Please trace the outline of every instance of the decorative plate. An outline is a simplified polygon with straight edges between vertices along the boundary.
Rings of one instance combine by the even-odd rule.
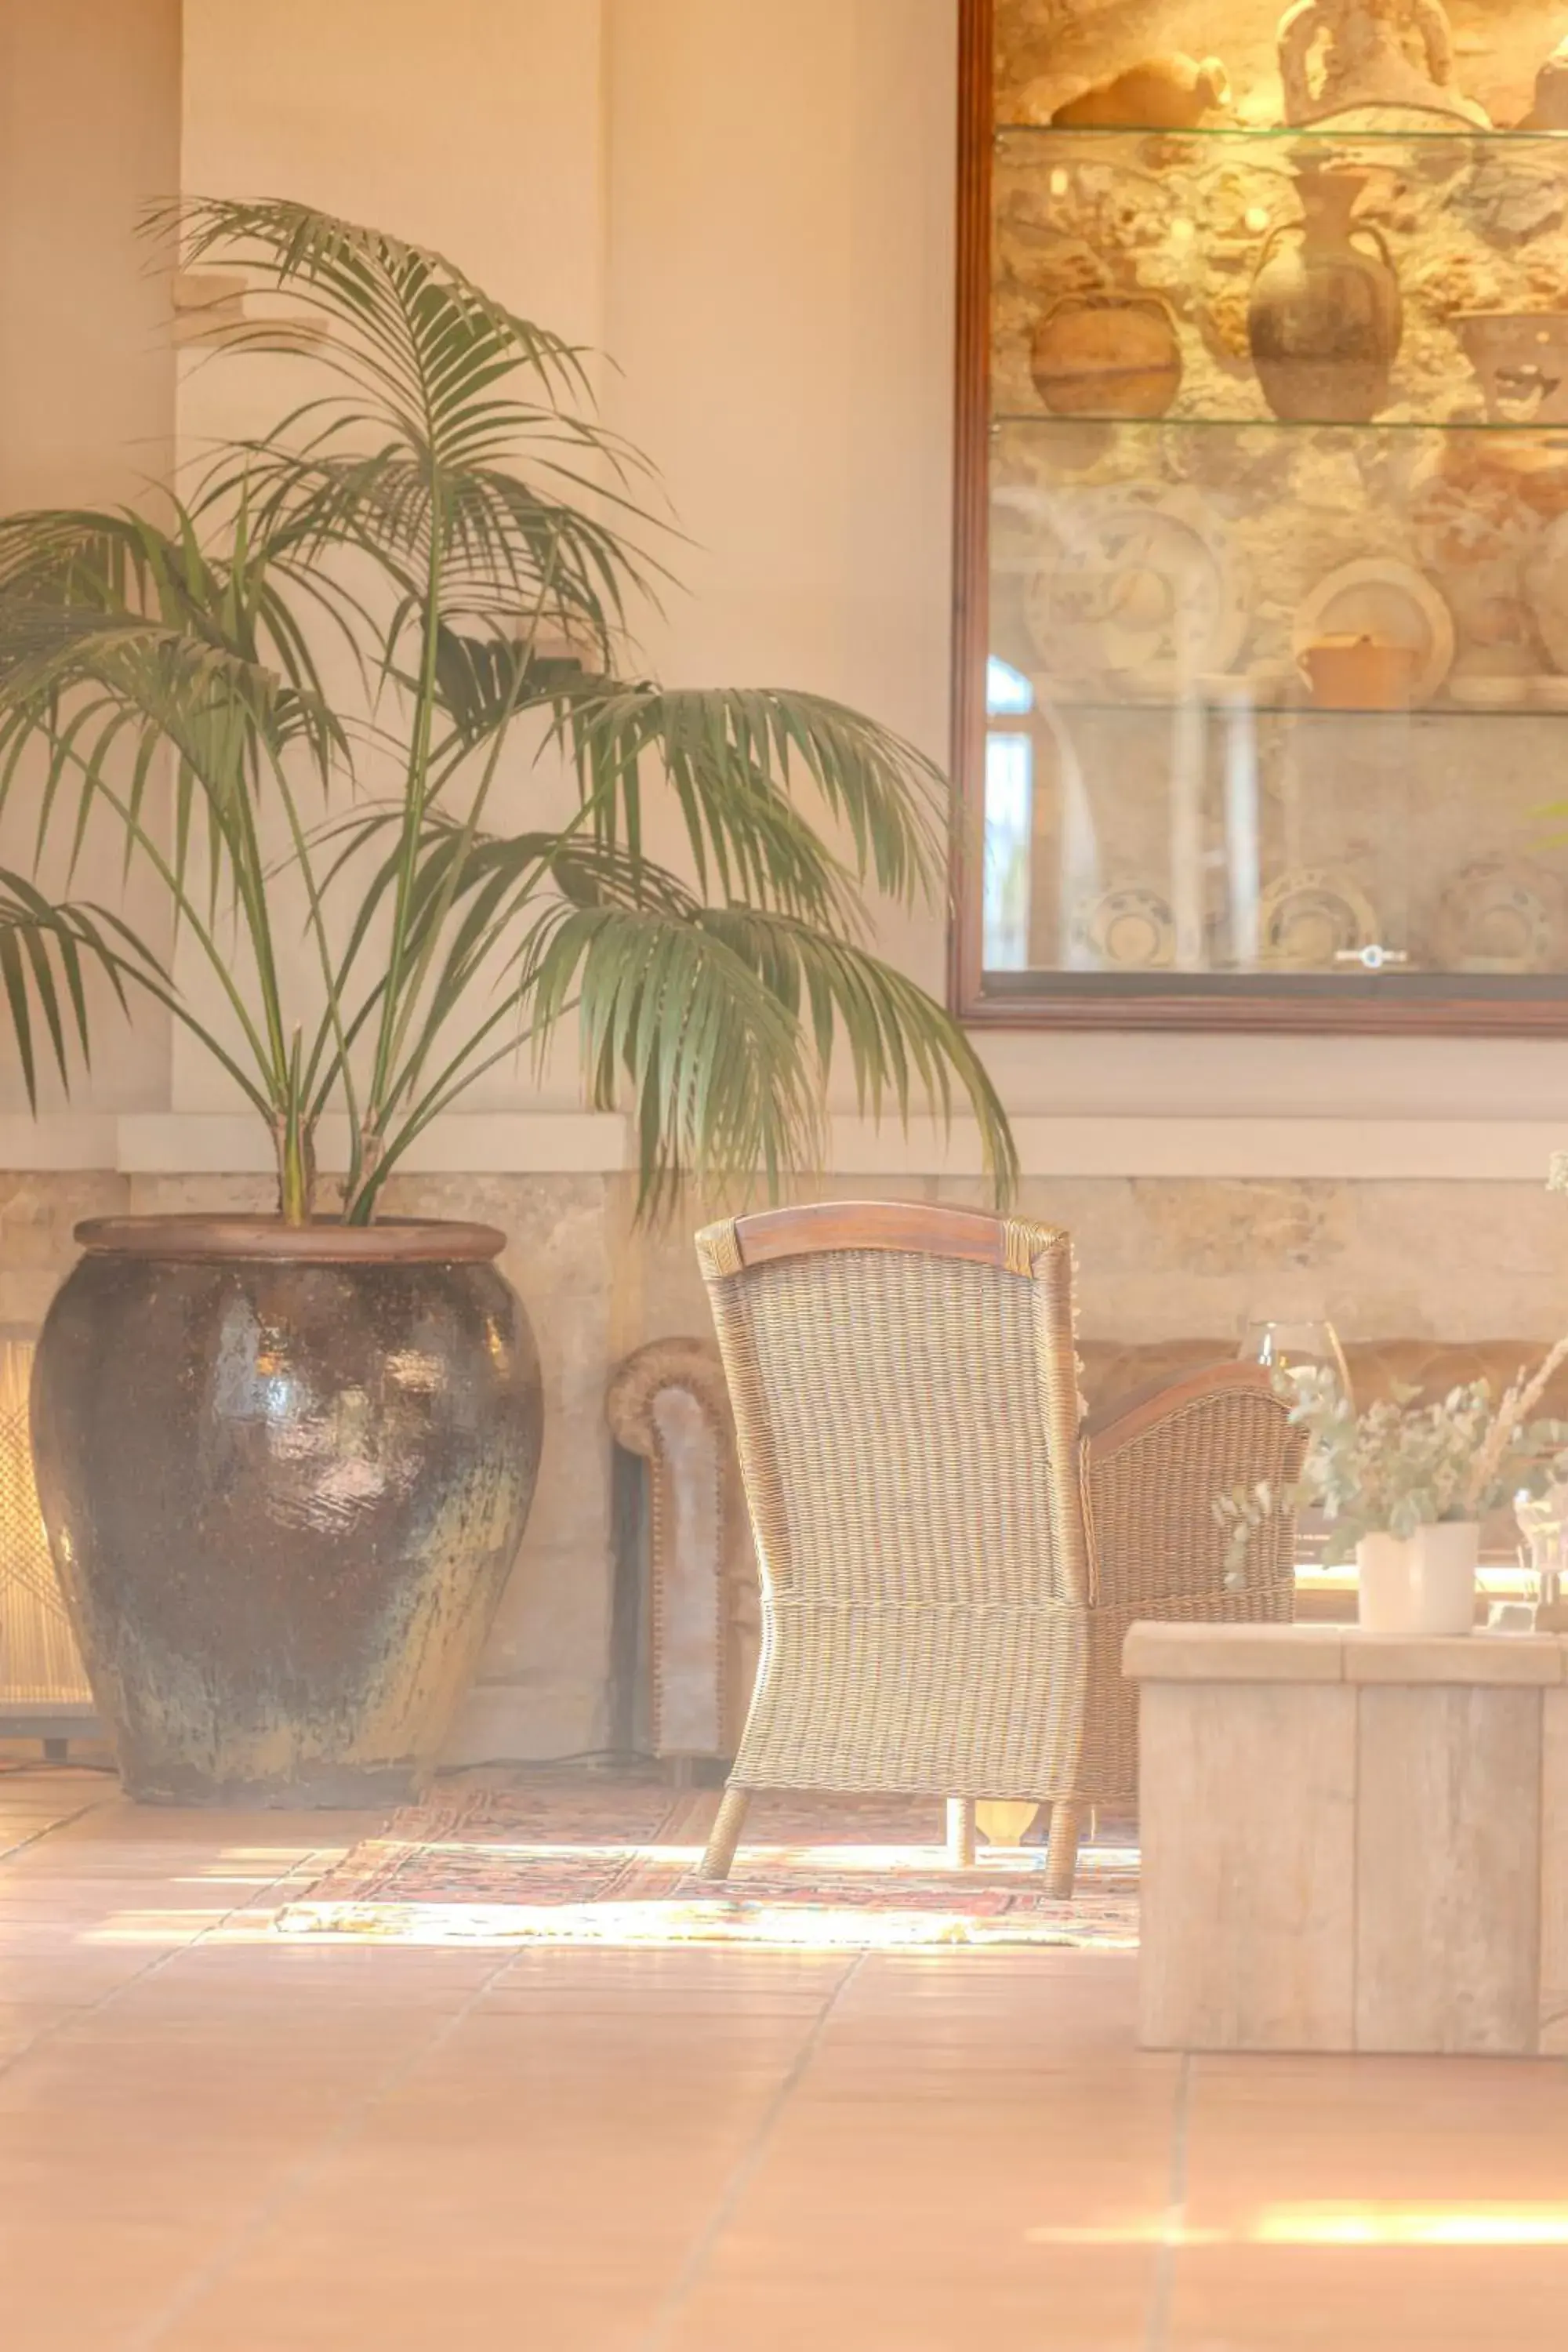
[[[1356,952],[1375,943],[1380,927],[1375,908],[1354,881],[1332,868],[1303,868],[1280,876],[1262,892],[1259,903],[1259,962],[1266,967],[1296,971],[1335,970],[1340,954]]]
[[[1103,681],[1131,692],[1164,696],[1179,692],[1201,673],[1229,671],[1246,639],[1254,603],[1247,570],[1221,520],[1195,492],[1185,488],[1171,491],[1091,491],[1053,499],[1047,530],[1050,558],[1024,591],[1026,624],[1046,663],[1057,677]]]
[[[1540,972],[1562,969],[1565,938],[1564,887],[1557,876],[1530,863],[1487,860],[1469,866],[1458,876],[1444,895],[1438,919],[1439,952],[1444,968],[1472,972]]]
[[[1171,968],[1174,961],[1175,924],[1170,903],[1156,888],[1130,884],[1108,891],[1078,913],[1073,925],[1075,945],[1086,961],[1107,969],[1129,971]]]
[[[1326,575],[1302,600],[1292,627],[1293,647],[1299,662],[1312,646],[1328,637],[1370,637],[1410,646],[1416,651],[1418,664],[1411,689],[1413,701],[1428,702],[1445,682],[1455,656],[1455,626],[1448,607],[1435,585],[1413,565],[1393,557],[1371,557],[1346,563]]]
[[[1561,515],[1543,531],[1532,552],[1522,574],[1525,594],[1552,661],[1559,671],[1568,671],[1568,515]]]
[[[1531,680],[1524,675],[1470,673],[1451,677],[1448,684],[1448,698],[1458,707],[1480,710],[1510,709],[1523,707],[1531,698]]]

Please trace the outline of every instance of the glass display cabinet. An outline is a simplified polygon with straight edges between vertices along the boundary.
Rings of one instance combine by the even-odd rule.
[[[961,229],[957,698],[960,800],[956,1001],[966,1020],[1047,1025],[1568,1031],[1568,57],[1551,53],[1560,13],[1524,0],[1444,11],[1432,0],[1304,0],[1286,15],[1250,0],[1128,11],[1100,0],[968,0]],[[1215,57],[1192,58],[1179,40],[1198,23]]]

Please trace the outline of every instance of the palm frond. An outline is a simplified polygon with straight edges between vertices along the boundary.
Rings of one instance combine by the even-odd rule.
[[[69,801],[74,860],[95,805],[108,804],[125,826],[127,850],[146,848],[145,799],[158,752],[171,748],[179,766],[175,870],[184,887],[192,808],[199,797],[216,838],[234,843],[248,826],[261,763],[280,761],[301,747],[322,773],[350,752],[343,727],[325,699],[282,681],[275,672],[201,635],[154,619],[85,606],[26,605],[0,599],[0,808],[22,774],[38,793],[40,844],[64,799]],[[41,782],[26,759],[41,748],[46,763]]]
[[[0,867],[0,1004],[14,1044],[30,1108],[37,1111],[40,1043],[44,1043],[63,1086],[70,1087],[73,1054],[86,1067],[91,1061],[85,973],[94,968],[108,979],[122,1009],[127,1009],[126,981],[139,982],[161,994],[168,983],[161,964],[116,915],[90,903],[50,902],[26,876]]]
[[[220,558],[202,549],[195,512],[172,498],[167,525],[136,515],[89,510],[47,510],[0,518],[0,688],[9,706],[91,682],[134,703],[140,687],[161,710],[189,686],[209,717],[221,701],[279,741],[304,741],[321,767],[352,757],[347,732],[328,699],[309,630],[290,601],[299,581],[251,531],[241,529]],[[163,681],[154,692],[147,656],[155,652]],[[306,591],[312,604],[321,602],[319,582]],[[335,613],[341,631],[348,619],[340,606]]]
[[[607,906],[546,918],[531,943],[529,989],[541,1055],[570,1009],[579,1022],[586,1081],[595,1108],[626,1109],[638,1133],[639,1208],[647,1213],[668,1203],[686,1176],[714,1188],[761,1177],[773,1193],[788,1170],[823,1163],[828,1080],[838,1039],[847,1045],[861,1108],[879,1119],[890,1106],[907,1124],[918,1097],[950,1120],[955,1087],[966,1095],[979,1127],[986,1167],[1002,1198],[1013,1192],[1017,1160],[1004,1111],[984,1067],[945,1013],[908,978],[859,948],[785,917],[748,908],[699,908],[682,915]]]
[[[756,972],[700,925],[636,909],[571,910],[550,925],[539,946],[531,992],[541,1052],[570,1006],[578,1013],[585,1086],[596,1109],[630,1108],[638,1138],[639,1206],[652,1212],[667,1202],[681,1171],[710,1183],[761,1169],[774,1185],[787,1167],[819,1163],[826,1129],[822,1105],[799,1052],[797,1025]]]
[[[378,561],[395,556],[416,572],[434,537],[468,570],[471,590],[489,610],[499,587],[540,577],[544,549],[561,580],[576,583],[601,636],[624,614],[628,586],[649,594],[662,568],[626,541],[624,525],[648,526],[655,476],[646,457],[594,416],[587,353],[496,301],[440,253],[289,201],[195,201],[156,212],[152,224],[176,236],[188,263],[219,253],[226,265],[261,274],[314,331],[303,338],[287,316],[239,327],[225,340],[229,350],[303,353],[345,388],[293,410],[266,439],[219,459],[206,495],[221,502],[233,495],[235,468],[266,474],[269,491],[302,530],[339,542],[351,536]],[[616,514],[620,531],[595,522],[591,509]]]
[[[381,230],[362,226],[289,199],[194,199],[150,207],[145,223],[154,232],[176,235],[188,267],[216,253],[230,267],[255,267],[313,300],[340,325],[352,325],[408,363],[410,384],[453,368],[458,352],[480,345],[498,361],[503,355],[538,379],[552,407],[559,396],[586,397],[592,388],[584,350],[499,303],[442,254]]]
[[[649,782],[674,795],[702,886],[820,918],[845,913],[837,860],[816,830],[799,798],[807,786],[849,838],[855,877],[900,902],[933,899],[941,887],[942,773],[921,752],[861,716],[823,697],[763,689],[676,689],[592,680],[557,704],[556,734],[570,751],[596,828],[607,838],[624,837],[635,855],[641,842],[643,795]]]

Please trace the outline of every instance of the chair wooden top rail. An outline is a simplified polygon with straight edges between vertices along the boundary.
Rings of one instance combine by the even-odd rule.
[[[1058,1237],[1047,1230],[978,1211],[917,1202],[838,1202],[763,1212],[740,1218],[730,1227],[739,1246],[741,1267],[750,1267],[784,1258],[832,1251],[866,1250],[922,1254],[965,1260],[1005,1270],[1016,1270],[1016,1260],[1009,1241],[1021,1231],[1035,1235],[1042,1247]]]
[[[1220,1360],[1169,1380],[1154,1382],[1088,1415],[1083,1425],[1083,1435],[1093,1452],[1103,1454],[1134,1442],[1173,1414],[1229,1393],[1275,1395],[1273,1377],[1268,1368],[1250,1360]]]

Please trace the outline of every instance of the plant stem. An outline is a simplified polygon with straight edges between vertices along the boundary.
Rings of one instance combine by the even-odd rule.
[[[278,1121],[279,1214],[284,1224],[299,1227],[311,1222],[315,1171],[312,1123],[307,1113],[307,1092],[301,1075],[302,1034],[296,1028],[288,1058],[284,1106]]]
[[[292,1227],[301,1227],[310,1223],[313,1202],[313,1154],[298,1102],[291,1104],[278,1124],[279,1205],[282,1223]]]
[[[434,727],[438,646],[444,583],[445,492],[439,471],[434,467],[430,489],[430,533],[422,625],[421,657],[414,703],[412,733],[405,772],[405,808],[400,867],[395,897],[385,993],[372,1072],[366,1090],[362,1123],[351,1140],[350,1191],[358,1192],[363,1160],[363,1133],[379,1127],[387,1108],[395,1040],[405,984],[405,961],[412,900],[428,798],[429,769]]]

